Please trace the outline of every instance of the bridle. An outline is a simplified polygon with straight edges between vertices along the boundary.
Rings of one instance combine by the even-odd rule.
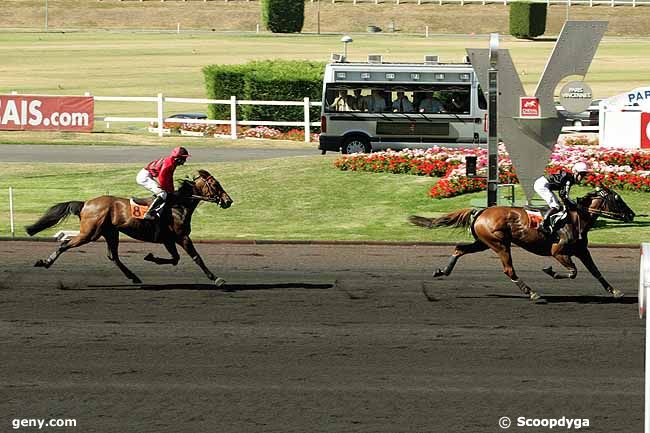
[[[210,176],[206,178],[199,177],[197,179],[199,178],[204,180],[204,183],[207,187],[211,196],[211,197],[200,195],[191,195],[191,198],[204,201],[213,203],[220,204],[222,199],[219,193],[209,182],[210,181],[215,180],[213,176]]]
[[[605,189],[601,189],[593,193],[587,195],[592,196],[598,195],[601,199],[600,203],[597,208],[593,209],[595,208],[580,206],[591,215],[601,216],[617,220],[624,220],[625,216],[620,212],[614,212],[602,209],[606,205],[610,202],[610,197],[611,191]]]

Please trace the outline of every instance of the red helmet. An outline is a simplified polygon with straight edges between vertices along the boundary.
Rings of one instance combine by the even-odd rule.
[[[186,159],[191,156],[190,155],[188,151],[183,147],[177,147],[172,150],[172,151],[170,156],[174,158],[182,158]]]

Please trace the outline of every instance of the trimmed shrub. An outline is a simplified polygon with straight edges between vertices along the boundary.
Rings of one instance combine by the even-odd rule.
[[[203,68],[208,99],[230,99],[233,94],[238,98],[243,98],[244,92],[245,77],[248,69],[248,65],[210,65]],[[230,119],[230,106],[221,104],[208,105],[208,118],[213,119]]]
[[[261,0],[261,19],[264,26],[273,33],[295,33],[301,31],[304,23],[304,0]]]
[[[207,96],[211,99],[230,99],[231,94],[240,99],[257,100],[302,101],[304,97],[309,97],[311,101],[322,101],[322,85],[325,63],[321,62],[297,61],[255,61],[244,65],[216,65],[206,66],[203,70],[206,82]],[[246,120],[299,121],[303,119],[303,106],[281,106],[239,105],[238,110],[238,119]],[[230,119],[230,107],[226,105],[209,106],[208,117],[212,119]],[[312,107],[309,114],[314,121],[320,117],[320,107]]]
[[[546,25],[547,7],[547,3],[539,3],[533,2],[519,1],[510,3],[509,24],[509,30],[511,35],[520,39],[530,39],[544,34]]]
[[[302,101],[304,97],[309,97],[311,101],[320,101],[322,97],[322,83],[325,63],[319,62],[297,61],[268,61],[266,62],[254,62],[245,82],[245,94],[247,99],[256,100],[271,100]],[[302,119],[304,111],[303,106],[274,106],[251,105],[242,107],[242,115],[248,120],[296,121]],[[310,117],[315,120],[319,119],[320,113],[319,107],[313,107],[310,111]]]

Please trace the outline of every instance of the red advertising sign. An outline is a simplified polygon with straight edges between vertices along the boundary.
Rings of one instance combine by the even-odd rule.
[[[539,99],[536,97],[520,97],[520,117],[540,117],[540,108]]]
[[[642,112],[641,115],[641,148],[646,149],[650,149],[650,112]]]
[[[28,130],[51,131],[92,132],[94,117],[94,97],[55,96],[0,95],[0,130]]]

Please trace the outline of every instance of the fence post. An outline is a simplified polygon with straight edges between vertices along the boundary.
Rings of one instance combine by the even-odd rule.
[[[305,142],[308,143],[310,142],[310,98],[305,96],[304,101],[304,122],[305,138]]]
[[[236,96],[231,96],[231,115],[230,113],[231,119],[231,138],[233,139],[237,139],[237,103]]]
[[[158,93],[157,98],[157,107],[158,129],[158,133],[159,137],[163,137],[163,123],[164,119],[163,108],[163,95],[162,93]]]
[[[13,199],[13,187],[9,186],[9,199],[10,219],[10,228],[12,239],[15,235],[14,222]]]

